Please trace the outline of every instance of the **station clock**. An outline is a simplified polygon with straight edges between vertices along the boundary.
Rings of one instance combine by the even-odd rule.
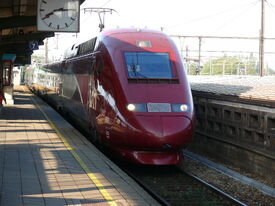
[[[78,32],[79,30],[79,19],[80,15],[79,13],[80,7],[79,0],[38,0],[37,9],[37,27],[38,31],[45,31],[68,32]]]

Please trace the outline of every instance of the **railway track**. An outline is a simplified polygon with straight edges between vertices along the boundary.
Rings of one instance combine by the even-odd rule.
[[[196,186],[190,187],[187,180],[185,186],[182,182],[182,177],[178,178],[178,176],[173,170],[169,171],[171,167],[165,167],[155,166],[150,169],[150,167],[139,166],[135,166],[132,170],[135,172],[132,172],[128,169],[126,169],[132,173],[133,178],[134,178],[142,185],[148,185],[147,190],[149,192],[164,205],[233,205],[246,205],[233,198],[230,198],[230,195],[221,194],[222,191],[218,191],[216,192],[212,191],[209,195],[205,195],[206,192],[197,191]],[[211,175],[203,168],[204,174],[202,177],[203,179],[207,179],[207,182],[213,183],[224,190],[250,205],[275,205],[274,197],[267,196],[266,194],[260,193],[254,189],[236,183],[230,182],[226,178],[222,177],[223,181],[217,178],[217,175]],[[84,132],[71,121],[70,117],[63,114],[62,116],[78,128],[87,138],[87,134]],[[189,169],[193,170],[198,167],[185,161],[184,165],[188,167],[189,164]],[[263,190],[263,192],[269,194],[265,191],[271,191],[269,187],[267,190]],[[105,150],[105,154],[111,159],[112,155],[108,155]],[[144,175],[144,180],[138,176]],[[185,201],[190,199],[190,202],[185,203]],[[174,180],[175,178],[177,183],[173,184]],[[210,196],[213,193],[218,193],[215,195]],[[172,180],[167,177],[171,176]],[[259,186],[262,188],[266,188],[267,187]],[[150,179],[155,180],[150,182]],[[171,184],[166,183],[171,181]],[[209,191],[211,189],[204,189]],[[196,198],[195,194],[198,193]],[[122,168],[128,168],[126,166]],[[207,174],[207,177],[204,175]],[[164,185],[168,185],[167,187]],[[209,188],[209,186],[205,186]]]
[[[192,205],[206,205],[210,206],[215,205],[225,205],[223,206],[232,205],[240,205],[244,206],[245,204],[219,189],[207,183],[201,179],[187,172],[184,172],[173,166],[133,166],[123,165],[122,168],[144,188],[156,199],[160,202],[161,205],[169,206]]]
[[[162,205],[228,205],[246,205],[231,197],[222,191],[220,191],[209,185],[206,185],[202,180],[200,184],[205,186],[199,186],[199,183],[195,183],[190,182],[187,177],[184,177],[181,171],[175,167],[152,166],[154,167],[138,166],[136,165],[131,168],[126,165],[121,168],[125,168],[133,178],[149,192],[153,196],[160,201]],[[189,176],[189,178],[196,182],[198,182],[198,177],[195,181],[193,176],[192,178],[186,172],[185,176]],[[65,115],[66,119],[73,124],[74,124],[69,117]],[[75,127],[86,136],[88,135],[79,128]],[[112,156],[107,154],[109,153],[103,150],[102,150],[110,159]]]
[[[174,166],[154,166],[134,165],[130,165],[119,162],[114,158],[113,161],[117,164],[135,180],[141,186],[157,200],[159,201],[161,205],[169,206],[188,205],[198,205],[209,206],[216,205],[220,206],[225,205],[246,205],[222,191],[211,185],[199,178],[194,176],[187,172],[183,173],[180,169]],[[94,145],[99,149],[107,156],[112,159],[112,155],[108,151],[101,147]],[[76,126],[77,129],[81,132],[88,138],[86,133],[80,128]],[[68,116],[64,116],[68,121],[74,124]]]
[[[215,186],[221,189],[227,193],[248,205],[275,205],[274,188],[268,186],[253,178],[237,172],[239,168],[233,168],[229,169],[230,167],[229,165],[225,165],[221,163],[213,162],[198,155],[192,153],[188,151],[184,151],[185,161],[178,167],[183,170],[187,171],[201,178]]]

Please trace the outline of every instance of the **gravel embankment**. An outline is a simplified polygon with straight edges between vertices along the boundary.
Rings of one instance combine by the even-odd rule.
[[[209,183],[215,186],[239,200],[249,205],[266,206],[271,206],[275,205],[275,198],[268,195],[264,194],[256,189],[246,184],[240,182],[224,174],[204,165],[197,161],[187,157],[185,157],[184,163],[179,167],[182,169],[195,175]]]

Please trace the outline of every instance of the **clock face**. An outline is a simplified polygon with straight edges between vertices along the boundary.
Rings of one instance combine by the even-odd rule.
[[[38,3],[38,14],[37,12],[38,20],[38,30],[43,31],[59,31],[78,32],[79,30],[79,0],[39,0]]]

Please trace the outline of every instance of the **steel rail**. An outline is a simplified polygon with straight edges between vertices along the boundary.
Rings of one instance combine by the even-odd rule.
[[[202,184],[206,186],[212,190],[220,195],[221,195],[233,203],[239,205],[243,206],[247,206],[248,205],[244,203],[233,197],[227,193],[214,186],[207,182],[192,174],[186,171],[182,170],[180,170],[184,173],[189,176],[198,181]]]
[[[243,175],[237,172],[218,164],[192,153],[192,152],[183,149],[183,153],[185,157],[188,157],[194,160],[199,162],[204,165],[224,174],[240,182],[250,186],[258,190],[263,193],[268,195],[272,197],[275,197],[275,189],[256,180]],[[206,136],[220,142],[221,142],[250,151],[254,153],[255,153],[257,152],[251,150],[251,149],[239,146],[240,145],[233,144],[230,142],[225,141],[221,141],[221,140],[211,136]],[[267,158],[271,158],[271,157],[264,155]],[[257,154],[263,155],[264,154],[258,153]],[[204,136],[205,134],[200,133]]]
[[[172,206],[171,204],[167,202],[167,201],[157,194],[152,190],[151,190],[149,186],[148,186],[140,180],[133,174],[128,170],[124,168],[120,168],[125,172],[139,185],[147,192],[157,201],[163,206]]]

